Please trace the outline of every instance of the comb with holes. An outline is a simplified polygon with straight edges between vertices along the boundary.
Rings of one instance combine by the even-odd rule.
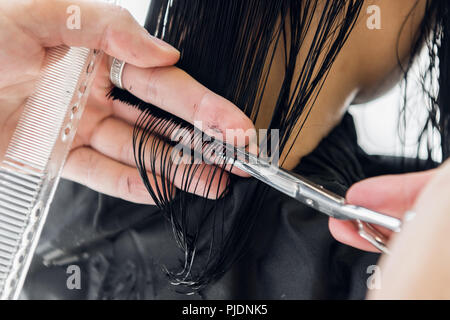
[[[62,46],[49,49],[43,69],[34,94],[27,101],[0,167],[0,296],[2,300],[19,298],[20,293],[43,227],[53,197],[61,174],[62,168],[75,135],[77,126],[82,114],[101,52],[84,48],[73,48]]]

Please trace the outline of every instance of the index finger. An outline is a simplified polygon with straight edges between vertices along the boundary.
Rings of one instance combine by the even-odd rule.
[[[145,28],[141,27],[128,11],[118,6],[99,1],[65,0],[47,0],[35,1],[15,0],[2,3],[2,11],[17,24],[40,43],[43,47],[52,47],[64,44],[68,46],[76,46],[102,50],[108,54],[128,63],[141,67],[168,66],[176,63],[179,58],[179,51],[161,40],[149,35]]]
[[[192,124],[209,135],[234,145],[245,146],[255,141],[256,135],[252,121],[236,105],[208,89],[182,70],[174,66],[151,68],[145,69],[130,65],[126,65],[123,72],[123,85],[128,91],[145,102],[152,104]]]

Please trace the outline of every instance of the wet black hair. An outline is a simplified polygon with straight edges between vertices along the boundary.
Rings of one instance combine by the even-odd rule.
[[[403,70],[404,78],[404,95],[400,130],[407,130],[409,118],[406,114],[413,108],[427,108],[427,116],[418,135],[418,147],[417,154],[419,159],[420,149],[424,144],[427,151],[427,160],[429,168],[435,167],[450,157],[450,43],[450,2],[445,0],[426,0],[426,8],[423,19],[416,34],[416,39],[413,43],[409,60]],[[412,68],[422,54],[426,54],[428,58],[424,68],[422,67],[418,74],[412,74],[418,71]],[[416,91],[414,97],[409,89],[410,85],[417,86],[417,78],[422,91],[418,96]],[[416,6],[410,11],[410,16],[415,13],[421,0],[416,0]],[[421,100],[418,104],[416,98]],[[436,138],[440,139],[438,144]]]
[[[311,0],[214,0],[153,0],[145,27],[149,32],[171,44],[182,52],[178,66],[208,88],[234,103],[253,121],[257,119],[276,50],[282,47],[284,58],[284,76],[268,129],[279,129],[280,151],[289,150],[288,138],[297,135],[302,126],[299,121],[301,115],[309,114],[333,64],[356,22],[363,4],[363,0],[335,0],[331,1]],[[181,169],[170,157],[170,145],[173,141],[165,139],[179,129],[195,131],[188,123],[156,107],[140,100],[126,91],[114,88],[109,96],[137,107],[142,111],[134,133],[135,158],[140,174],[151,195],[171,225],[175,239],[182,252],[181,268],[177,270],[166,270],[172,283],[191,292],[201,289],[224,274],[245,251],[267,187],[262,184],[248,192],[243,203],[231,203],[227,195],[238,178],[233,176],[229,178],[227,190],[223,194],[206,187],[207,194],[216,193],[218,200],[212,201],[188,193],[198,182],[194,177],[204,168],[197,164],[185,166]],[[176,195],[169,185],[176,173],[182,175],[182,187]],[[226,179],[219,165],[207,173],[212,177]],[[159,174],[164,182],[155,187],[157,176],[156,168],[162,168]],[[193,142],[202,152],[209,144]],[[230,206],[239,209],[234,217],[229,217]],[[162,140],[150,139],[152,135],[159,136]],[[299,59],[300,51],[305,58]]]

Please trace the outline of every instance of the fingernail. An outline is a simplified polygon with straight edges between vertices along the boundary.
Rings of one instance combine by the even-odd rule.
[[[168,51],[170,51],[180,53],[176,48],[164,41],[156,37],[152,36],[150,36],[150,37],[154,43],[162,49]]]

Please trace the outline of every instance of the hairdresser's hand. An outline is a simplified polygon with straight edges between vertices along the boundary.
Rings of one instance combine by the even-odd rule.
[[[446,174],[450,180],[449,166],[438,169],[410,174],[382,176],[369,179],[360,182],[352,186],[349,190],[346,197],[348,203],[361,206],[396,217],[402,219],[405,213],[410,210],[414,210],[417,200],[432,180],[434,176]],[[363,250],[368,251],[378,252],[373,246],[359,236],[354,222],[339,220],[331,218],[329,221],[329,227],[332,234],[338,241]],[[377,227],[380,232],[389,238],[394,234],[385,228]],[[438,197],[430,201],[440,201],[442,200]],[[450,188],[446,191],[450,196]]]
[[[380,290],[370,290],[368,297],[374,299],[450,299],[450,251],[448,245],[450,238],[450,161],[437,169],[420,173],[386,176],[369,179],[356,184],[348,191],[347,198],[348,202],[356,205],[360,205],[401,218],[405,211],[411,210],[416,212],[416,216],[409,222],[404,222],[401,233],[394,234],[385,230],[381,230],[386,236],[390,237],[389,246],[391,252],[389,256],[384,255],[379,263],[380,277]],[[353,223],[330,219],[330,229],[336,239],[349,245],[366,250],[374,250],[367,242],[359,237]]]
[[[369,298],[376,299],[450,299],[450,251],[448,247],[450,236],[450,163],[449,161],[440,168],[423,179],[428,181],[424,187],[415,198],[413,208],[417,214],[415,218],[404,224],[402,232],[391,237],[390,245],[391,255],[383,256],[379,264],[381,277],[380,289],[369,292]]]
[[[138,112],[127,106],[107,100],[106,95],[112,87],[108,77],[111,57],[116,57],[127,62],[124,72],[124,86],[135,95],[191,122],[203,121],[206,128],[224,132],[228,128],[250,129],[253,125],[236,106],[211,92],[182,71],[172,66],[179,60],[179,52],[169,45],[149,35],[126,11],[110,5],[78,0],[0,1],[0,126],[3,130],[0,136],[0,161],[12,135],[26,100],[32,93],[48,48],[60,45],[80,46],[104,50],[107,54],[101,64],[82,120],[64,171],[64,177],[83,184],[103,193],[140,203],[153,203],[140,178],[134,164],[132,141],[132,131]],[[80,7],[81,29],[67,29],[68,8],[73,5]],[[200,182],[207,179],[206,175],[201,177]]]
[[[410,174],[385,176],[369,179],[356,184],[348,191],[347,201],[352,204],[364,206],[402,219],[404,214],[408,210],[414,211],[417,215],[410,221],[404,222],[401,233],[395,234],[379,228],[390,239],[389,246],[391,254],[382,256],[379,265],[380,275],[380,289],[370,291],[368,297],[374,299],[450,299],[450,251],[447,246],[450,241],[450,160],[439,168],[431,171]],[[373,251],[373,247],[359,236],[353,223],[330,219],[330,230],[336,239],[346,244],[368,251]]]
[[[436,174],[436,170],[400,175],[381,176],[364,180],[352,186],[347,193],[346,199],[349,204],[358,205],[402,219],[406,212],[413,209],[416,200],[431,179]],[[338,241],[366,251],[380,252],[358,235],[356,224],[351,221],[346,221],[330,218],[329,223],[329,228],[332,234]],[[385,228],[375,227],[389,239],[393,233]]]
[[[448,245],[450,238],[450,160],[437,169],[419,173],[379,177],[366,180],[354,185],[347,194],[348,203],[364,206],[402,219],[404,212],[410,210],[416,213],[412,220],[404,222],[401,233],[393,233],[380,229],[389,239],[390,255],[383,255],[379,263],[380,289],[369,291],[368,298],[375,299],[450,299],[450,251]],[[330,229],[336,239],[352,246],[366,250],[374,250],[369,244],[359,237],[353,224],[349,222],[344,222],[330,219]]]

